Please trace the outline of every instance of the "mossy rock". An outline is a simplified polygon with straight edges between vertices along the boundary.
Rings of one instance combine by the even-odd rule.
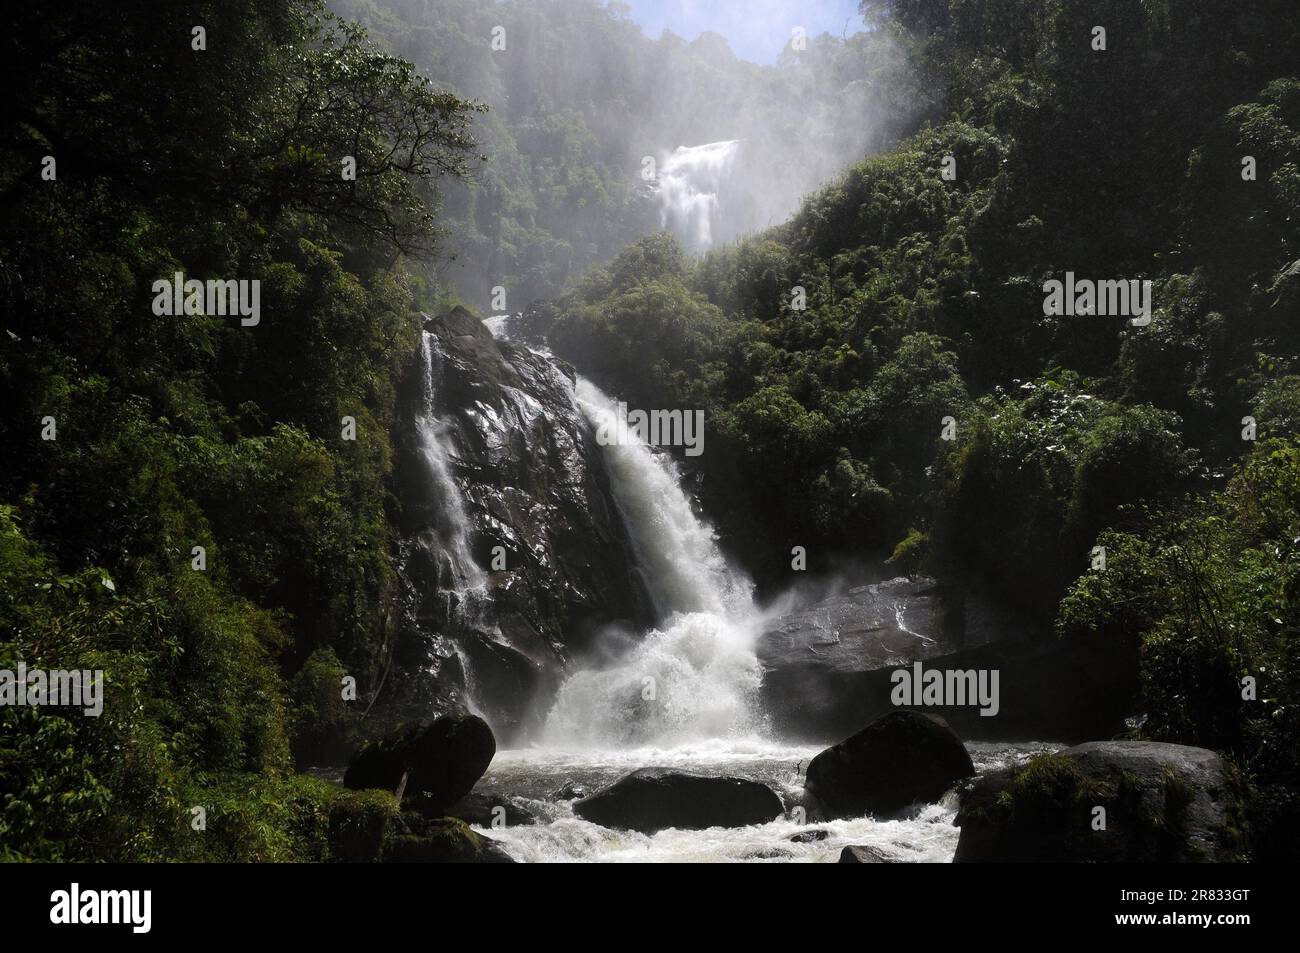
[[[1240,859],[1243,847],[1237,819],[1241,816],[1240,791],[1217,754],[1205,749],[1160,742],[1090,742],[965,783],[957,823],[962,829],[955,862],[1157,862],[1230,861]]]
[[[329,807],[329,835],[331,859],[343,862],[376,862],[382,859],[385,839],[398,815],[395,798],[387,792],[371,790],[355,792],[343,792]]]
[[[513,863],[512,859],[492,840],[474,831],[462,821],[452,818],[423,819],[415,815],[406,815],[404,831],[388,838],[384,845],[383,860],[388,863]]]

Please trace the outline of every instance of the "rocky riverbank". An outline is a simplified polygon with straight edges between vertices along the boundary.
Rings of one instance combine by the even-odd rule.
[[[482,719],[466,714],[447,715],[360,750],[345,778],[351,788],[379,787],[360,799],[341,800],[329,819],[333,854],[337,860],[404,862],[490,862],[555,859],[652,859],[659,843],[688,859],[692,848],[729,852],[721,859],[861,863],[936,861],[1198,861],[1234,859],[1240,856],[1242,803],[1235,777],[1212,751],[1146,742],[1093,742],[1058,752],[1022,753],[999,765],[975,759],[941,717],[898,710],[812,757],[804,777],[771,771],[758,781],[717,760],[718,774],[682,766],[633,769],[588,793],[572,781],[542,793],[518,784],[515,795],[479,781],[495,754],[495,742]],[[539,774],[533,785],[554,783]],[[585,854],[603,845],[607,853]]]

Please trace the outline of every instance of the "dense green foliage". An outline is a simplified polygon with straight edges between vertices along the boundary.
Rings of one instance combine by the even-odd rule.
[[[1142,734],[1225,750],[1254,787],[1255,851],[1286,853],[1300,828],[1300,436],[1300,9],[1291,1],[866,0],[872,31],[843,41],[824,36],[772,69],[737,62],[715,37],[645,39],[621,9],[586,0],[503,3],[341,0],[335,6],[372,27],[398,60],[311,0],[213,0],[190,11],[156,0],[6,10],[6,101],[0,112],[0,460],[0,667],[104,669],[106,702],[100,719],[23,706],[0,709],[0,857],[7,859],[327,859],[330,829],[390,816],[392,805],[297,773],[355,727],[358,712],[339,700],[344,675],[373,688],[389,645],[393,583],[389,436],[397,375],[418,340],[417,308],[439,294],[435,280],[407,261],[449,232],[459,260],[450,277],[477,304],[501,284],[516,305],[569,290],[530,309],[525,325],[606,387],[639,406],[703,408],[709,433],[701,467],[704,505],[765,585],[788,583],[791,546],[806,546],[814,570],[862,556],[986,583],[1063,641],[1099,646],[1123,684],[1131,669]],[[889,144],[908,118],[923,118],[908,139],[855,165],[807,199],[790,221],[693,260],[657,224],[638,173],[641,156],[756,130],[797,143],[779,154],[792,170],[845,144],[818,137],[828,118],[847,131],[869,112],[864,149]],[[1153,322],[1134,328],[1121,316],[1044,314],[1043,282],[1066,275],[1153,282]],[[187,277],[261,281],[261,323],[247,328],[234,315],[155,315],[153,283],[180,270]],[[494,25],[506,26],[510,55],[484,52]],[[208,831],[191,830],[193,807],[208,809]],[[191,48],[194,23],[206,27],[207,49]],[[1093,49],[1093,25],[1106,25],[1107,49]],[[357,159],[355,182],[339,174],[343,156]],[[443,212],[435,179],[451,181]]]
[[[1063,638],[1100,641],[1117,661],[1140,652],[1145,735],[1232,752],[1261,788],[1255,803],[1259,853],[1282,860],[1294,855],[1300,812],[1300,608],[1300,443],[1292,436],[1260,443],[1221,491],[1187,500],[1136,520],[1132,530],[1107,530],[1097,541],[1106,548],[1107,569],[1081,577],[1061,604],[1058,627]]]
[[[1101,641],[1122,686],[1141,661],[1146,734],[1229,750],[1270,795],[1285,801],[1300,769],[1300,731],[1292,714],[1297,688],[1297,454],[1300,262],[1300,7],[1278,0],[1071,4],[1060,0],[867,0],[863,13],[912,52],[928,98],[925,127],[893,150],[867,159],[809,199],[789,223],[691,262],[663,235],[641,241],[562,300],[533,309],[528,325],[600,382],[640,405],[704,408],[710,431],[702,495],[734,547],[773,588],[790,582],[790,546],[807,546],[811,566],[832,569],[847,555],[893,556],[895,565],[981,579],[1048,629],[1057,613],[1064,638]],[[1124,316],[1046,314],[1043,283],[1069,271],[1081,278],[1152,281],[1153,321],[1130,327]],[[1258,677],[1260,701],[1242,701],[1242,677]],[[1090,572],[1100,543],[1111,557],[1105,571]],[[1107,28],[1106,50],[1092,48],[1096,24]],[[956,160],[955,181],[941,175],[946,155]],[[1243,176],[1245,156],[1254,157],[1256,177]]]
[[[433,178],[466,170],[468,109],[308,0],[222,0],[183,10],[172,3],[140,1],[9,8],[4,16],[8,100],[0,129],[0,390],[6,410],[0,428],[0,667],[104,669],[104,714],[96,720],[55,708],[0,710],[0,841],[8,858],[145,859],[171,857],[267,859],[320,856],[329,804],[343,793],[291,772],[352,717],[339,702],[344,671],[367,689],[380,666],[393,572],[385,486],[396,375],[415,347],[420,282],[406,274],[403,253],[429,248],[436,209]],[[260,324],[246,327],[230,315],[155,315],[152,282],[179,271],[187,277],[261,281]],[[194,806],[207,807],[208,831],[190,831]],[[191,27],[206,27],[206,50],[192,49]],[[356,440],[342,440],[342,418],[356,420]],[[344,155],[356,159],[355,181],[340,174]],[[57,160],[55,179],[42,177],[44,155]],[[202,572],[194,565],[195,546],[206,549]]]

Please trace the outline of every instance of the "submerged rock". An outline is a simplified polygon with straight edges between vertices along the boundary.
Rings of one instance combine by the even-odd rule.
[[[942,718],[901,709],[881,717],[851,737],[817,755],[808,765],[805,786],[825,817],[854,817],[870,814],[894,812],[916,802],[936,803],[954,783],[975,773],[973,763],[963,744]]]
[[[897,860],[876,847],[863,845],[853,845],[842,848],[838,863],[874,864],[897,863]]]
[[[428,725],[416,724],[389,738],[369,744],[358,753],[345,773],[344,785],[352,789],[378,788],[395,791],[406,774],[404,802],[416,804],[428,814],[440,814],[468,794],[487,769],[495,753],[496,745],[492,731],[483,719],[465,712],[440,716]]]
[[[546,799],[553,801],[570,801],[582,798],[586,796],[586,790],[584,786],[572,781],[566,781],[562,786],[549,794]]]
[[[956,822],[962,830],[954,862],[1152,862],[1231,861],[1240,859],[1240,795],[1218,755],[1208,749],[1156,742],[1104,741],[1090,742],[980,777],[964,786]]]
[[[602,826],[651,834],[666,828],[701,829],[712,827],[736,827],[768,823],[783,813],[783,806],[779,797],[767,786],[752,780],[730,777],[713,777],[661,768],[646,768],[634,772],[588,797],[576,801],[573,806],[575,815]]]
[[[483,828],[490,828],[502,822],[509,827],[535,823],[537,819],[534,814],[505,797],[471,792],[446,809],[446,815]]]
[[[789,837],[788,840],[794,843],[807,843],[818,842],[824,840],[829,836],[829,832],[824,829],[811,829],[813,830],[802,831]]]
[[[756,847],[745,852],[740,859],[745,860],[753,860],[757,861],[766,860],[782,860],[787,859],[793,856],[790,851],[782,848],[781,847]]]

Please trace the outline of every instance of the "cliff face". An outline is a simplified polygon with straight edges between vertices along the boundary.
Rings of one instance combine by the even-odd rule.
[[[415,361],[403,386],[395,465],[403,606],[390,667],[378,699],[382,719],[425,718],[457,701],[477,705],[504,743],[520,740],[538,726],[569,663],[593,648],[596,634],[607,625],[640,625],[649,621],[649,601],[636,574],[627,534],[611,497],[600,450],[573,399],[573,371],[567,365],[525,347],[494,339],[480,321],[460,308],[425,324],[434,341],[431,369]],[[418,423],[427,408],[429,374],[434,378],[431,402],[452,483],[459,493],[464,542],[478,578],[468,584],[450,571],[444,544],[451,489],[430,478],[426,435]]]

